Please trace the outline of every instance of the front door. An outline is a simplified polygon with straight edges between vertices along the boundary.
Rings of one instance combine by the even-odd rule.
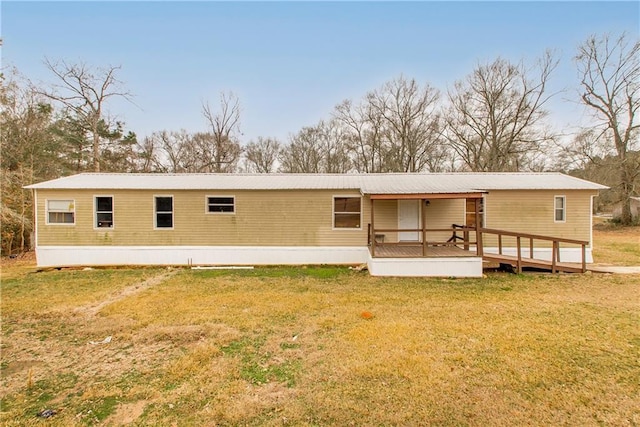
[[[419,200],[398,200],[398,229],[421,229],[419,218],[420,218],[420,207]],[[399,232],[398,237],[399,241],[404,242],[416,242],[420,240],[420,232]]]

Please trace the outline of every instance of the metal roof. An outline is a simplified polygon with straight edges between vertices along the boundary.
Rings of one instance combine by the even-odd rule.
[[[363,194],[427,194],[484,192],[494,190],[601,190],[609,187],[559,173],[550,172],[546,173],[397,173],[375,174],[138,174],[108,173],[84,173],[30,185],[24,188],[37,189],[74,189],[113,190],[117,189],[136,190],[219,190],[358,190]]]

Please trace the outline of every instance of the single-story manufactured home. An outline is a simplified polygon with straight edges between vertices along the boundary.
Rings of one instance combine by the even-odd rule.
[[[493,256],[517,258],[518,268],[533,258],[553,263],[554,269],[562,263],[592,263],[592,199],[604,186],[558,173],[400,173],[378,174],[133,174],[84,173],[27,186],[35,192],[35,247],[38,266],[162,265],[367,264],[372,275],[477,277],[482,275],[483,261]]]

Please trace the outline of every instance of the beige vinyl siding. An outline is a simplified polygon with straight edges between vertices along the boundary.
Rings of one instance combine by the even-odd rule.
[[[322,190],[306,191],[225,191],[115,190],[110,192],[114,198],[114,229],[94,229],[93,196],[99,193],[88,190],[38,190],[38,245],[99,245],[168,246],[172,245],[259,246],[367,246],[367,225],[370,221],[370,207],[368,199],[363,196],[362,223],[362,230],[333,229],[333,195],[361,197],[359,192]],[[44,219],[44,199],[75,199],[76,209],[76,225],[67,227],[46,226]],[[154,229],[154,196],[173,196],[173,229]],[[214,215],[206,213],[206,197],[214,193],[220,196],[235,196],[236,212],[232,214]]]
[[[447,229],[452,228],[452,224],[456,224],[463,225],[464,219],[465,199],[435,199],[430,201],[429,206],[424,206],[426,218],[426,229]],[[446,242],[452,236],[452,232],[431,232],[427,234],[427,242]]]
[[[398,227],[397,213],[398,205],[397,200],[374,200],[374,214],[375,228],[380,230],[389,229],[397,229]],[[398,233],[394,232],[388,232],[376,232],[376,234],[383,234],[385,243],[398,242]]]
[[[537,191],[491,191],[485,198],[485,227],[495,229],[589,241],[591,233],[591,196],[596,195],[596,191],[586,190],[565,191],[561,190],[545,191],[535,190]],[[563,223],[554,221],[555,215],[555,196],[566,196],[566,219]],[[488,235],[485,238],[485,245],[492,246],[498,245],[496,239]],[[506,240],[502,243],[506,246],[515,246],[515,242]],[[543,242],[535,241],[536,246],[543,247],[551,245]],[[528,241],[523,244],[528,246]]]
[[[451,228],[452,224],[456,223],[460,224],[464,219],[464,199],[435,199],[430,201],[429,206],[421,205],[421,213],[425,210],[427,229],[438,229]],[[375,208],[374,215],[376,229],[398,229],[398,205],[397,200],[376,200],[374,203]],[[451,236],[452,232],[429,232],[427,235],[427,241],[436,242],[447,241]],[[398,243],[398,233],[394,232],[380,232],[380,234],[385,234],[385,243]]]
[[[307,190],[221,191],[214,190],[109,190],[49,190],[39,189],[37,195],[38,246],[52,245],[69,246],[78,245],[161,246],[367,246],[367,226],[370,222],[371,205],[367,196],[362,198],[362,230],[333,229],[333,196],[360,196],[359,191]],[[592,190],[556,191],[492,191],[485,196],[485,227],[583,240],[590,240],[590,198],[597,193]],[[425,209],[427,228],[449,228],[452,223],[462,223],[464,219],[464,199],[433,199]],[[75,225],[47,225],[45,219],[45,200],[75,200]],[[94,229],[94,196],[108,194],[113,196],[114,229]],[[154,196],[173,196],[174,229],[154,229]],[[397,229],[397,200],[375,200],[376,229]],[[212,195],[235,196],[235,213],[222,215],[206,213],[206,197]],[[554,222],[554,196],[566,196],[566,222]],[[427,241],[448,240],[447,233],[435,236],[427,235]],[[384,233],[386,242],[397,242],[397,233]],[[496,240],[486,236],[486,244],[496,246]],[[504,246],[514,246],[506,240]]]

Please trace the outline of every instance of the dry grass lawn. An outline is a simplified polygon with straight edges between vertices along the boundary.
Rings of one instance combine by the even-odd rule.
[[[490,274],[486,279],[397,279],[368,277],[367,273],[329,267],[215,271],[132,269],[40,272],[21,264],[3,266],[2,301],[1,425],[43,425],[36,414],[45,408],[57,411],[47,425],[319,425],[640,425],[640,275]],[[108,336],[113,337],[109,343],[92,345]],[[612,235],[610,246],[619,244]]]
[[[640,227],[613,228],[601,227],[594,228],[594,262],[602,264],[636,266],[640,265]]]

